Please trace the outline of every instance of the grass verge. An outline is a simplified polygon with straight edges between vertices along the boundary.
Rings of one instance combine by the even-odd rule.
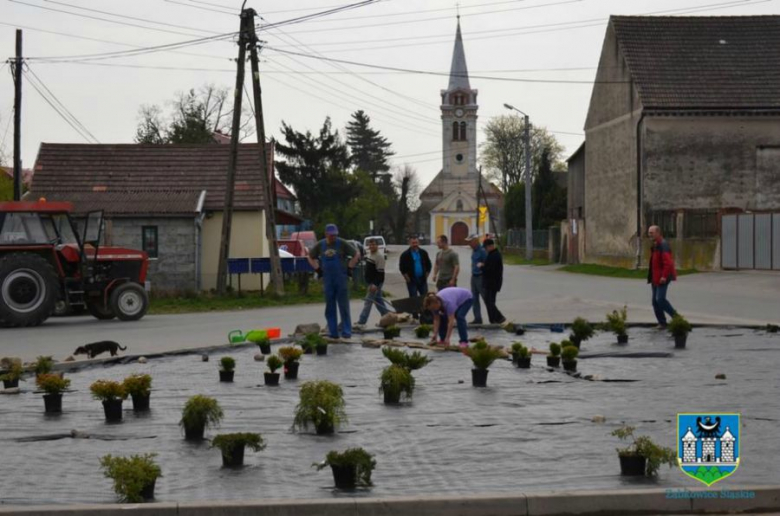
[[[178,295],[161,295],[153,296],[150,300],[149,314],[176,314],[221,311],[235,311],[271,307],[319,303],[324,302],[322,283],[312,282],[309,286],[309,292],[304,295],[298,293],[298,287],[296,283],[285,284],[285,297],[278,298],[267,292],[261,297],[259,291],[244,291],[240,294],[235,292],[221,296],[211,293],[190,293]],[[350,299],[363,299],[366,295],[366,290],[363,286],[356,290],[350,289]]]
[[[647,280],[648,269],[628,269],[595,264],[574,264],[565,266],[559,269],[566,272],[575,273],[609,277],[635,279],[640,279]],[[682,276],[699,272],[694,269],[678,269],[676,275]]]
[[[505,264],[510,265],[527,265],[538,266],[552,265],[554,264],[547,259],[543,258],[533,258],[532,260],[528,260],[524,257],[520,255],[516,254],[510,254],[508,253],[503,256]]]

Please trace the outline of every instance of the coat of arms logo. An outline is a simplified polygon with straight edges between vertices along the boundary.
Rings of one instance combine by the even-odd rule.
[[[685,474],[709,486],[732,475],[740,464],[739,452],[740,448],[740,414],[711,413],[709,414],[678,414],[677,420],[678,452],[678,463]]]

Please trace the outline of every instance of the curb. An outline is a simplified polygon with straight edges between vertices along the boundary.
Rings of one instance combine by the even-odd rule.
[[[629,516],[669,514],[732,514],[759,513],[780,510],[780,486],[748,487],[727,490],[687,489],[650,489],[636,490],[522,493],[513,495],[501,494],[490,494],[455,497],[445,496],[423,497],[315,499],[307,500],[257,500],[234,502],[211,502],[97,505],[47,506],[0,506],[0,515],[39,516],[114,516],[120,514],[159,516],[387,516],[607,516]]]

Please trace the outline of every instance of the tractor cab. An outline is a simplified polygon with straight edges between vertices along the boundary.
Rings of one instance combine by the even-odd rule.
[[[99,319],[137,320],[144,316],[148,307],[148,297],[143,287],[148,267],[148,256],[142,251],[113,247],[100,247],[103,224],[103,212],[92,212],[83,217],[73,217],[71,202],[0,202],[0,326],[32,326],[42,323],[53,311],[82,307]]]

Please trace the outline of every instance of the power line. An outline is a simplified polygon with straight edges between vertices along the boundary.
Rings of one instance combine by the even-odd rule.
[[[75,131],[86,141],[89,143],[100,143],[95,139],[90,139],[90,136],[86,133],[79,126],[80,123],[76,120],[72,120],[62,112],[60,108],[45,94],[34,80],[32,80],[32,76],[25,71],[23,72],[28,81],[28,82],[50,107]]]
[[[164,0],[165,2],[180,5],[182,6],[200,10],[205,11],[222,14],[235,17],[240,16],[240,14],[235,12],[229,12],[201,6],[183,2],[175,0]]]

